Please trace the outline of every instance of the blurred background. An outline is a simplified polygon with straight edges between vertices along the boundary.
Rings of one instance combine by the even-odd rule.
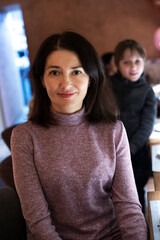
[[[25,121],[28,110],[28,105],[32,95],[30,79],[28,74],[30,66],[38,49],[40,44],[48,35],[65,30],[73,30],[85,36],[95,47],[100,55],[109,51],[113,51],[115,46],[118,42],[127,38],[131,38],[140,42],[147,49],[147,59],[153,59],[158,58],[160,54],[154,43],[154,35],[156,31],[160,26],[160,5],[158,0],[120,0],[69,0],[63,0],[59,1],[53,0],[16,0],[1,0],[0,3],[0,88],[0,132],[5,128],[10,126],[17,122]]]
[[[81,34],[89,40],[94,46],[100,56],[106,52],[113,51],[118,42],[127,38],[132,38],[141,43],[145,48],[147,52],[147,56],[146,73],[151,84],[156,85],[160,83],[160,40],[155,42],[155,33],[160,29],[160,1],[158,0],[83,0],[62,0],[58,1],[54,0],[0,0],[0,133],[5,129],[13,125],[27,120],[28,107],[32,94],[32,88],[29,73],[30,66],[41,43],[48,35],[66,30],[72,30]],[[160,89],[154,88],[158,97]],[[0,156],[3,151],[0,143]],[[6,148],[7,154],[9,154],[8,149]],[[160,32],[158,37],[160,38]]]

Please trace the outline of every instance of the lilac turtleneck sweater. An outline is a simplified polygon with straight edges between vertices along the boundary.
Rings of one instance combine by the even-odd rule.
[[[132,170],[128,143],[125,130],[122,123],[118,121],[114,124],[89,124],[84,118],[84,109],[74,114],[66,115],[53,112],[54,116],[58,121],[58,125],[45,128],[29,121],[18,126],[13,130],[11,142],[15,184],[21,202],[23,213],[30,231],[36,240],[110,240],[117,239],[130,240],[147,240],[147,228],[138,199]]]

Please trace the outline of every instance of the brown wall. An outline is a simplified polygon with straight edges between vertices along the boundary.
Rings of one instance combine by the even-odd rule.
[[[28,40],[28,44],[31,63],[39,46],[42,41],[47,36],[52,33],[60,32],[64,30],[69,29],[79,32],[92,42],[100,55],[107,51],[112,51],[117,43],[121,40],[128,38],[132,38],[140,42],[146,48],[148,57],[158,57],[160,54],[156,49],[153,42],[153,36],[155,31],[160,25],[160,13],[153,8],[152,0],[17,0],[15,3],[14,0],[0,0],[0,7],[11,4],[19,3],[22,9],[25,25],[26,33]]]

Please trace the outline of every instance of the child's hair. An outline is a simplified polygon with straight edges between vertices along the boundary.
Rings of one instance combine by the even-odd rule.
[[[123,57],[124,53],[126,49],[130,49],[131,51],[132,52],[137,51],[144,60],[146,57],[146,52],[145,50],[140,43],[134,40],[128,39],[120,42],[119,42],[115,49],[114,54],[115,58],[115,62],[116,66],[118,66],[120,61]]]

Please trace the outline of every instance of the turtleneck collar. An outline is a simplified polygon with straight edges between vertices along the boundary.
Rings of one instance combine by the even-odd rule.
[[[132,87],[136,87],[141,85],[145,83],[146,81],[146,79],[144,73],[142,74],[140,78],[136,81],[131,81],[123,77],[119,71],[117,74],[117,75],[120,80],[121,81],[126,85]]]
[[[68,126],[73,126],[81,124],[84,121],[85,117],[85,108],[83,108],[79,111],[72,114],[64,114],[56,112],[52,107],[51,111],[53,116],[57,123],[57,125]]]

